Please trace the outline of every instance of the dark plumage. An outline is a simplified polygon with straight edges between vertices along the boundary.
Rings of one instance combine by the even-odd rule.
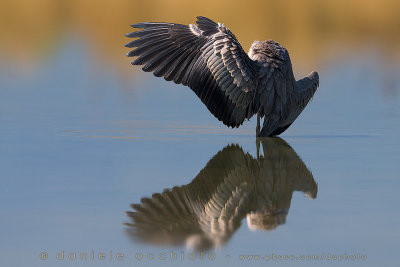
[[[251,230],[272,230],[286,222],[286,218],[290,208],[292,196],[294,191],[304,192],[309,198],[316,198],[318,189],[312,174],[298,155],[285,141],[279,138],[261,138],[262,153],[257,152],[257,159],[247,153],[238,145],[231,145],[227,146],[216,154],[188,185],[176,186],[163,192],[154,194],[148,198],[142,198],[140,203],[132,204],[133,211],[126,212],[131,220],[127,225],[127,233],[135,239],[154,244],[175,245],[185,245],[197,250],[203,250],[223,246],[239,228],[244,218],[247,218],[247,223]]]
[[[318,87],[319,79],[318,74],[314,72],[299,81],[295,80],[288,52],[284,47],[271,40],[263,42],[257,41],[253,43],[247,55],[231,31],[222,24],[216,23],[206,17],[197,17],[197,26],[193,24],[185,25],[170,23],[144,23],[132,24],[133,28],[143,29],[125,35],[136,40],[125,45],[135,49],[126,54],[130,57],[136,57],[132,63],[134,65],[144,65],[142,69],[147,72],[151,72],[158,77],[163,77],[168,81],[189,86],[207,107],[213,115],[226,125],[232,127],[239,127],[247,117],[248,119],[257,113],[257,136],[269,136],[278,135],[287,129],[304,109]],[[264,117],[263,127],[260,132],[259,120]]]

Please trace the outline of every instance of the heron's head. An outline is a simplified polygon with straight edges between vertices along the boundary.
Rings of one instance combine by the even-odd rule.
[[[248,55],[253,60],[263,60],[263,61],[267,59],[277,59],[282,61],[289,60],[289,54],[287,50],[282,46],[278,43],[272,40],[268,40],[264,41],[255,41],[250,48]]]

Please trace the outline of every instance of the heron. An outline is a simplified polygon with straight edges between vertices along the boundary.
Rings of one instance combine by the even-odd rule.
[[[253,42],[247,55],[235,36],[224,24],[215,22],[203,16],[198,16],[195,24],[184,25],[175,23],[145,22],[131,25],[136,31],[126,34],[128,38],[137,38],[124,46],[134,49],[127,53],[127,57],[135,57],[131,65],[143,65],[142,70],[146,72],[151,72],[157,77],[190,87],[215,117],[229,127],[236,128],[243,124],[245,119],[249,119],[257,113],[257,121],[256,134],[259,138],[280,135],[292,124],[304,109],[315,93],[319,84],[319,74],[313,70],[308,76],[296,81],[294,76],[288,51],[278,43],[272,40],[260,41]],[[264,120],[261,129],[260,119]]]

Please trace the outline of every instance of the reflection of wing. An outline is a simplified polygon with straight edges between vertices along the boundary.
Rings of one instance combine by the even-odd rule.
[[[311,198],[315,198],[317,194],[317,185],[311,172],[290,145],[280,138],[275,138],[271,139],[265,139],[261,141],[263,147],[263,151],[265,159],[263,162],[276,164],[269,167],[279,172],[274,175],[285,176],[281,178],[288,179],[286,183],[292,186],[294,191],[301,191],[305,193]]]
[[[315,198],[317,191],[317,185],[311,173],[297,154],[282,138],[267,138],[261,140],[264,155],[259,159],[259,175],[256,180],[257,202],[255,208],[248,216],[248,224],[251,229],[262,229],[269,230],[274,229],[278,226],[286,222],[286,216],[289,210],[292,197],[293,191],[302,191]]]
[[[258,229],[271,230],[284,223],[289,209],[292,196],[294,190],[302,190],[316,194],[316,184],[311,174],[301,160],[290,146],[280,138],[270,138],[262,141],[264,155],[257,160],[243,150],[237,145],[229,145],[213,157],[190,184],[167,190],[160,194],[155,194],[150,198],[143,198],[140,204],[131,205],[135,211],[128,213],[132,221],[129,231],[132,235],[150,243],[179,245],[184,244],[196,249],[201,250],[223,245],[239,227],[243,219],[247,214],[248,224],[251,229]]]
[[[242,124],[245,118],[250,118],[254,113],[251,105],[255,89],[255,76],[254,63],[243,50],[236,38],[223,24],[218,24],[204,17],[197,17],[197,26],[193,24],[185,25],[170,23],[139,23],[131,26],[143,30],[134,32],[127,35],[129,37],[138,38],[125,46],[137,48],[128,53],[128,56],[138,56],[131,64],[138,65],[144,65],[143,70],[149,72],[153,72],[155,76],[159,77],[163,76],[168,81],[172,80],[176,83],[189,86],[209,109],[211,113],[225,124],[232,127],[237,127]]]
[[[131,206],[136,212],[127,212],[128,216],[132,219],[133,223],[126,224],[133,227],[128,228],[128,232],[134,236],[151,243],[162,244],[179,245],[186,240],[187,236],[202,233],[198,225],[197,219],[193,214],[189,203],[185,193],[181,188],[174,188],[171,190],[167,190],[160,194],[153,194],[152,198],[144,198],[141,200],[141,204],[132,204]]]
[[[181,244],[187,242],[191,246],[204,249],[210,246],[217,246],[225,242],[239,226],[246,213],[246,200],[250,198],[253,185],[251,171],[255,161],[249,154],[245,154],[239,146],[233,145],[226,147],[211,159],[205,167],[190,184],[168,190],[160,194],[155,194],[150,198],[141,199],[141,204],[131,206],[136,211],[128,213],[134,223],[128,224],[134,228],[129,230],[134,236],[153,243]]]
[[[214,157],[198,175],[187,187],[190,196],[194,196],[192,203],[196,203],[195,212],[199,219],[199,224],[202,229],[213,241],[214,245],[220,246],[228,239],[239,226],[247,211],[254,187],[253,176],[252,172],[256,162],[249,154],[245,154],[239,146],[232,145],[225,148]]]

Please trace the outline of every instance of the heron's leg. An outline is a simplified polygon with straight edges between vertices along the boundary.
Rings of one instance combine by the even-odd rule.
[[[260,132],[260,117],[261,117],[259,113],[257,113],[257,120],[256,135],[258,136]]]
[[[259,137],[266,137],[268,136],[269,126],[268,128],[269,124],[268,119],[265,117],[264,116],[263,126],[261,130],[257,135]]]
[[[260,158],[259,154],[260,150],[260,139],[258,138],[256,138],[256,142],[257,154],[257,160],[261,159]]]

